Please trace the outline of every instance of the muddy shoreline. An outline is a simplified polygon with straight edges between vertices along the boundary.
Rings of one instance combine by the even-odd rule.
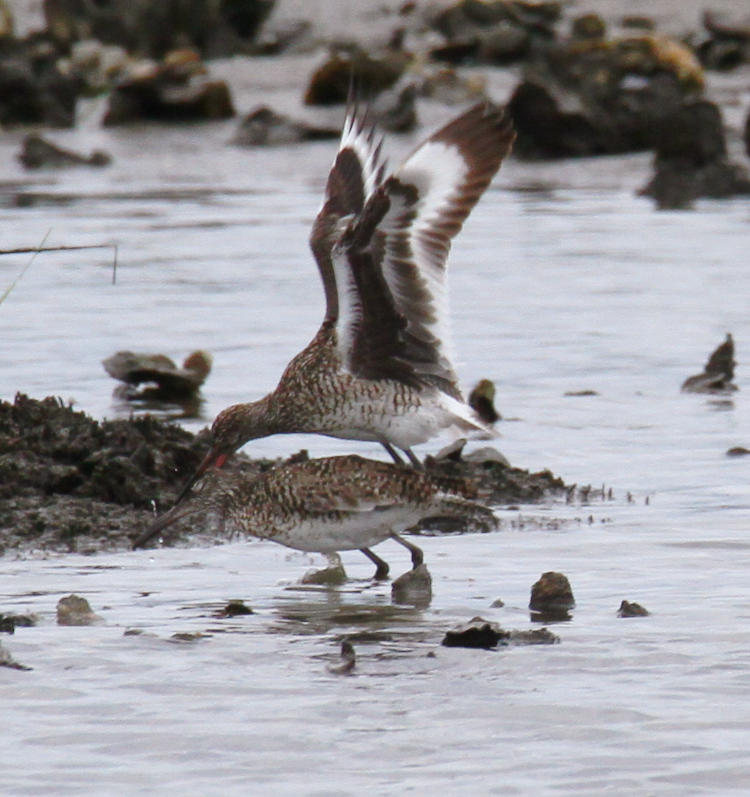
[[[0,553],[60,552],[93,553],[128,549],[147,523],[171,505],[188,474],[196,468],[208,449],[208,429],[194,434],[175,424],[165,422],[148,415],[125,420],[98,421],[51,396],[40,400],[18,393],[13,403],[0,402]],[[440,462],[428,457],[428,470],[476,479],[489,506],[531,503],[568,494],[572,490],[548,470],[533,473],[490,460],[475,462],[447,459]],[[252,459],[237,453],[225,467],[252,477],[285,460]],[[179,544],[210,544],[218,541],[209,525],[199,520],[180,533]],[[307,458],[307,452],[302,450],[291,459]],[[454,526],[437,530],[462,531]]]

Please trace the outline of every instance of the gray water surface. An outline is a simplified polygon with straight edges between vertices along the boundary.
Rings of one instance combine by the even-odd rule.
[[[495,379],[503,421],[498,445],[515,466],[552,470],[568,482],[613,487],[614,500],[576,507],[558,503],[500,511],[504,526],[494,534],[420,538],[434,582],[432,605],[422,610],[392,606],[389,585],[370,583],[371,564],[356,552],[343,556],[351,580],[341,589],[298,588],[301,575],[322,560],[263,542],[114,554],[0,558],[0,610],[38,613],[41,624],[0,640],[30,672],[0,668],[2,792],[11,795],[169,794],[202,795],[466,794],[641,795],[746,793],[750,785],[750,627],[747,459],[726,457],[729,446],[750,445],[747,405],[749,340],[748,201],[703,202],[692,212],[658,212],[634,191],[648,179],[646,155],[546,164],[507,163],[457,239],[450,261],[452,313],[458,370],[467,391],[479,378]],[[121,348],[165,353],[179,360],[196,347],[212,351],[215,367],[203,389],[203,417],[184,423],[196,431],[230,403],[258,398],[273,387],[287,361],[313,337],[323,313],[322,289],[306,241],[336,144],[250,151],[225,146],[233,125],[105,130],[84,122],[77,130],[54,135],[58,142],[84,150],[102,146],[114,155],[112,168],[26,175],[12,161],[19,137],[2,133],[1,247],[61,244],[119,243],[117,282],[113,284],[108,250],[40,254],[1,306],[0,397],[58,395],[98,418],[123,413],[100,361]],[[530,585],[547,569],[567,574],[578,602],[571,621],[553,626],[561,644],[483,652],[440,647],[444,631],[479,614],[508,628],[533,628],[527,609]],[[739,392],[725,401],[679,393],[681,380],[696,372],[728,331],[736,338]],[[292,436],[257,441],[245,447],[251,456],[284,456],[305,447],[315,456],[348,451],[380,456],[375,446]],[[56,626],[55,603],[71,591],[86,597],[104,622],[80,629]],[[350,677],[329,673],[343,637],[351,637],[359,658]],[[211,615],[229,598],[243,598],[256,614],[226,621]],[[29,257],[0,257],[0,291],[12,282]],[[378,549],[397,574],[409,566],[404,550],[387,542]],[[619,620],[615,613],[623,598],[644,604],[652,616]],[[203,635],[190,641],[173,640],[174,633]]]

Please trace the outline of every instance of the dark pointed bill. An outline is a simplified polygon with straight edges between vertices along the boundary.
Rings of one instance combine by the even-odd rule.
[[[177,511],[179,506],[190,493],[196,482],[212,467],[221,468],[226,461],[227,454],[219,451],[213,446],[206,455],[196,470],[181,490],[172,508],[154,521],[133,543],[133,550],[142,547],[161,532],[165,528],[181,518],[191,513],[193,509],[184,509]]]

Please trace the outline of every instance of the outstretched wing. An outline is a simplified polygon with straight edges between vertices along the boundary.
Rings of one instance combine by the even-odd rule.
[[[382,182],[386,164],[381,159],[382,139],[377,138],[374,128],[368,124],[366,113],[360,113],[356,105],[352,105],[347,114],[337,155],[330,172],[326,186],[323,205],[316,218],[311,232],[310,245],[316,259],[323,283],[326,300],[326,320],[333,322],[338,321],[342,300],[346,303],[346,296],[357,290],[350,274],[345,271],[337,276],[334,272],[333,249],[339,242],[347,223],[341,220],[358,216],[362,211],[367,200]]]
[[[395,378],[408,383],[432,383],[458,398],[460,394],[451,358],[446,278],[446,262],[452,241],[509,152],[515,137],[511,122],[500,108],[483,102],[471,108],[423,142],[394,174],[377,186],[333,250],[334,271],[341,282],[348,275],[351,294],[339,324],[339,346],[342,359],[350,371],[365,378]]]

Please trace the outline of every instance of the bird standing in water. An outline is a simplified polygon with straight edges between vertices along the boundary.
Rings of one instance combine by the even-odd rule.
[[[390,538],[409,549],[413,568],[423,564],[423,554],[420,548],[402,538],[398,532],[429,516],[471,517],[494,526],[495,520],[491,511],[475,501],[476,488],[462,479],[429,475],[406,466],[349,455],[315,459],[278,466],[253,479],[226,472],[215,471],[204,477],[194,495],[187,501],[174,507],[160,518],[134,542],[134,548],[141,547],[178,520],[196,513],[212,511],[228,531],[273,541],[298,550],[330,554],[345,550],[361,550],[376,566],[375,579],[385,579],[389,571],[389,565],[369,548]]]
[[[338,152],[327,181],[323,205],[313,225],[310,242],[322,279],[326,302],[325,320],[309,345],[291,360],[274,391],[257,401],[230,406],[218,415],[212,427],[210,450],[178,498],[178,504],[198,478],[211,466],[220,467],[229,455],[249,440],[282,433],[315,433],[341,438],[380,442],[396,462],[403,462],[399,448],[417,468],[420,464],[411,449],[449,428],[464,436],[471,433],[496,434],[463,399],[451,360],[445,264],[452,240],[510,151],[515,135],[507,115],[495,105],[480,102],[429,137],[387,178],[379,139],[356,107],[348,113]]]

